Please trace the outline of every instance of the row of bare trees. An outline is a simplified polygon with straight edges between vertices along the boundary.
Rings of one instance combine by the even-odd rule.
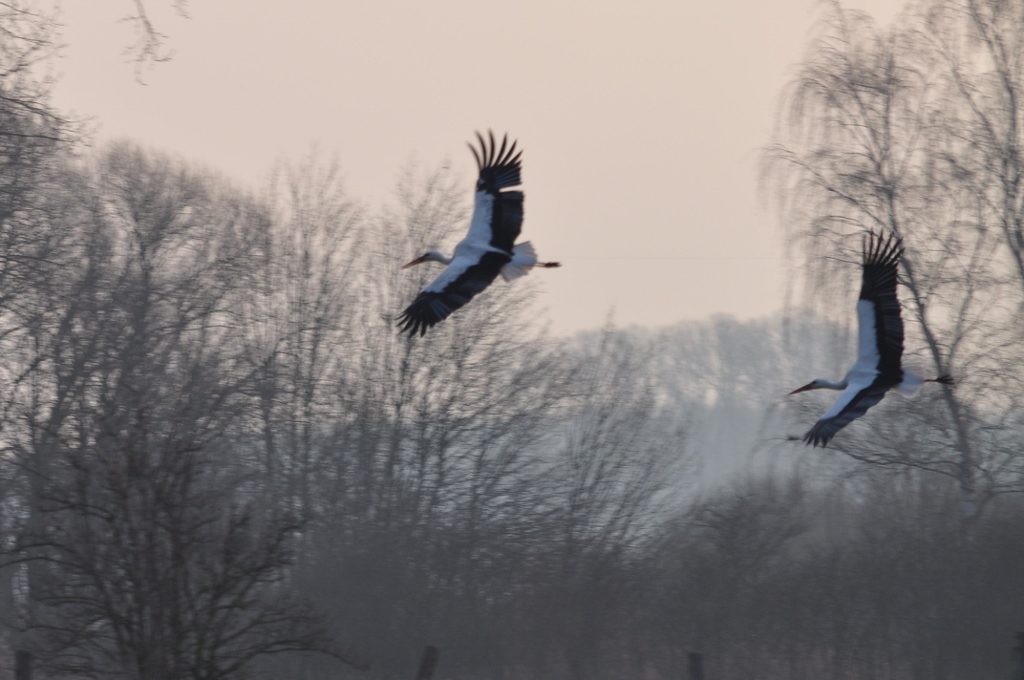
[[[504,638],[502,616],[522,605],[522,594],[572,578],[614,592],[605,572],[642,540],[681,444],[681,432],[655,409],[633,349],[609,333],[583,348],[551,340],[529,323],[530,287],[498,289],[451,326],[418,340],[399,335],[391,319],[422,281],[399,278],[395,268],[412,242],[438,242],[459,230],[466,209],[445,172],[404,180],[394,211],[372,217],[345,196],[333,165],[314,161],[281,172],[266,196],[249,196],[207,172],[123,142],[80,162],[58,157],[39,171],[52,178],[33,195],[38,202],[22,250],[24,287],[9,296],[4,334],[3,505],[4,622],[10,645],[32,651],[40,673],[56,677],[221,678],[258,668],[270,656],[307,651],[302,663],[329,673],[343,666],[398,672],[421,639]]]
[[[265,677],[411,677],[427,643],[439,649],[438,678],[679,678],[692,651],[703,652],[709,678],[978,678],[1007,673],[1012,631],[1024,629],[1020,531],[1024,529],[1022,432],[1020,210],[1017,175],[1021,2],[929,2],[885,33],[835,4],[787,102],[794,128],[770,153],[769,174],[781,184],[795,251],[808,256],[806,288],[821,312],[748,322],[720,319],[652,332],[603,331],[554,340],[536,320],[533,281],[496,286],[422,339],[398,335],[392,319],[432,272],[401,272],[397,265],[421,247],[451,245],[468,216],[462,183],[446,171],[407,171],[388,207],[372,209],[347,196],[336,164],[316,157],[279,169],[260,193],[243,191],[212,173],[125,142],[75,157],[75,129],[46,104],[47,85],[30,67],[49,48],[48,17],[0,7],[5,72],[0,77],[0,398],[0,666],[18,649],[32,651],[39,676],[149,679]],[[779,396],[851,355],[846,296],[856,285],[855,247],[865,226],[903,234],[909,248],[902,289],[910,353],[962,381],[909,402],[889,399],[835,440],[835,455],[800,455],[786,436],[816,417]],[[696,491],[688,485],[700,460],[728,482]],[[719,457],[742,461],[750,476],[727,478]]]
[[[251,201],[197,172],[126,145],[112,148],[88,166],[53,165],[54,185],[46,191],[27,247],[48,249],[45,256],[32,251],[25,292],[14,300],[4,348],[10,382],[3,431],[5,467],[11,470],[4,519],[9,534],[3,551],[14,582],[5,618],[49,672],[76,675],[116,669],[131,677],[228,677],[261,654],[318,646],[324,636],[305,609],[283,587],[303,518],[294,508],[261,502],[266,480],[254,477],[245,460],[252,453],[243,436],[255,382],[239,354],[241,328],[232,318],[247,293],[261,218]]]
[[[832,677],[929,677],[936,667],[997,668],[1015,612],[1013,531],[1020,528],[1020,507],[993,499],[969,534],[949,507],[951,488],[920,474],[850,477],[856,467],[804,463],[804,482],[752,483],[697,499],[683,497],[686,433],[721,415],[756,413],[767,388],[782,394],[796,368],[766,374],[765,363],[791,352],[781,322],[691,324],[648,336],[606,330],[561,342],[546,337],[529,323],[530,289],[499,286],[455,322],[422,340],[399,336],[389,319],[420,283],[393,274],[412,241],[435,243],[453,236],[463,214],[449,177],[441,173],[404,182],[393,211],[375,217],[345,198],[328,163],[282,172],[273,200],[233,190],[219,178],[124,143],[85,163],[54,165],[34,231],[48,250],[9,307],[2,359],[8,375],[3,435],[4,627],[7,646],[33,650],[39,674],[56,677],[230,677],[246,672],[320,677],[350,671],[383,678],[410,675],[425,644],[439,647],[446,677],[621,677],[624,672],[678,675],[690,650],[704,651],[709,672],[719,676]],[[917,417],[918,409],[892,407],[884,417],[896,427]],[[955,588],[986,573],[969,598]],[[680,381],[679,376],[730,376],[731,389],[716,378]],[[758,455],[786,456],[782,442]],[[915,613],[929,612],[926,635]]]

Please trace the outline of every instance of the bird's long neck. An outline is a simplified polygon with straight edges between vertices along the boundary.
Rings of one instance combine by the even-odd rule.
[[[828,389],[840,391],[845,390],[849,383],[845,379],[837,382],[821,379],[818,386],[821,389]]]
[[[439,262],[447,266],[452,262],[452,258],[447,257],[441,253],[437,251],[430,251],[427,256],[427,259],[430,260]]]

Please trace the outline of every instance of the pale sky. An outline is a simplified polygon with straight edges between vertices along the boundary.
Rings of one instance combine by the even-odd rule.
[[[770,142],[779,96],[803,54],[818,13],[812,0],[660,0],[651,2],[522,0],[510,4],[484,1],[190,0],[186,19],[149,0],[158,29],[167,35],[174,59],[145,72],[142,86],[122,51],[134,41],[129,25],[117,21],[132,10],[130,0],[72,1],[63,3],[64,58],[59,61],[55,105],[94,119],[97,141],[126,138],[216,169],[245,186],[259,187],[277,159],[300,160],[314,146],[339,158],[350,195],[375,207],[387,199],[401,170],[413,159],[428,168],[450,161],[471,193],[476,167],[466,145],[476,130],[509,133],[522,147],[526,213],[521,240],[532,240],[542,259],[560,260],[564,268],[533,272],[545,280],[543,303],[556,334],[601,326],[613,307],[616,324],[659,326],[724,312],[745,319],[773,312],[782,306],[785,282],[780,227],[758,192],[757,164],[761,148]],[[858,0],[852,4],[887,22],[899,6],[894,0]],[[411,258],[435,244],[409,244]]]

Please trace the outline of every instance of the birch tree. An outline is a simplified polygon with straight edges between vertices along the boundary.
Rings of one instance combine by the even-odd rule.
[[[910,403],[891,399],[846,436],[833,442],[834,448],[862,462],[883,467],[909,467],[947,477],[960,488],[966,517],[972,516],[998,493],[1022,490],[1020,442],[1022,294],[1017,221],[1020,200],[1015,155],[1020,142],[1018,96],[1020,85],[1021,3],[953,1],[918,4],[890,29],[880,29],[866,16],[826,2],[821,30],[784,100],[780,141],[768,151],[766,170],[777,186],[793,252],[806,263],[806,297],[834,319],[839,312],[851,319],[858,274],[856,250],[864,230],[873,229],[902,236],[907,249],[899,277],[906,330],[904,363],[919,363],[928,373],[954,373],[960,384],[933,389]]]

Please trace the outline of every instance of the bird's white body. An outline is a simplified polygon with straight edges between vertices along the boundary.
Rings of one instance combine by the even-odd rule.
[[[873,304],[866,300],[859,300],[857,304],[858,326],[858,359],[843,380],[837,383],[821,380],[821,388],[844,391],[822,418],[834,417],[862,390],[871,385],[878,376],[879,353],[876,340],[875,319]],[[912,397],[927,380],[913,370],[903,366],[903,380],[893,388],[903,396]]]
[[[431,251],[427,259],[447,265],[444,271],[422,290],[430,292],[441,292],[469,268],[478,262],[481,254],[485,252],[504,252],[486,245],[481,248],[479,244],[467,243],[468,239],[464,239],[456,246],[453,258],[448,258],[435,251]],[[535,250],[529,241],[514,246],[511,260],[501,268],[501,275],[505,281],[511,281],[526,275],[537,264],[538,260]]]

